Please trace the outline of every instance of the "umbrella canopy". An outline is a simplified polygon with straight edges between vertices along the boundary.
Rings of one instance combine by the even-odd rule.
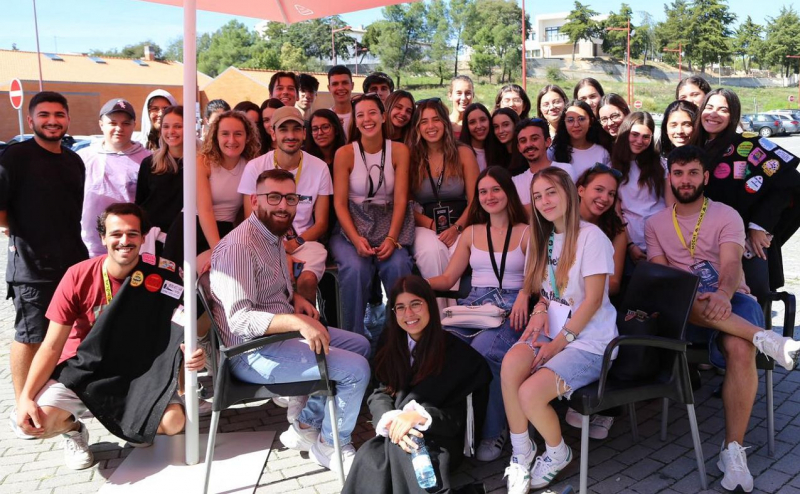
[[[345,2],[336,2],[332,0],[242,0],[196,0],[196,9],[200,10],[252,17],[288,23],[293,23],[307,20],[363,10],[394,4],[407,3],[403,0],[349,0]],[[143,0],[153,2],[181,7],[185,5],[184,0]]]

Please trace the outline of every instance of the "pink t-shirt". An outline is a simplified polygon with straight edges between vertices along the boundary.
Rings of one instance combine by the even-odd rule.
[[[672,217],[672,208],[666,208],[649,217],[645,226],[645,236],[648,260],[664,254],[670,266],[689,271],[691,265],[704,260],[708,261],[720,273],[720,246],[724,243],[731,242],[744,247],[745,241],[745,231],[743,222],[737,211],[725,204],[709,200],[708,208],[700,229],[693,259],[688,250],[681,242],[675,230]],[[687,246],[691,243],[692,235],[699,216],[699,212],[689,216],[677,215],[677,219]],[[737,291],[747,294],[751,293],[742,277]]]

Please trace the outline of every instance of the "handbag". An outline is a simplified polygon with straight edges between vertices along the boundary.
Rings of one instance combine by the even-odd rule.
[[[379,247],[389,234],[393,213],[393,203],[356,203],[350,200],[348,204],[349,213],[359,235],[365,238],[372,247]],[[415,225],[412,202],[407,202],[404,220],[397,241],[401,246],[409,247],[413,245],[415,233]]]
[[[456,305],[447,307],[444,311],[445,316],[441,321],[443,326],[451,326],[469,329],[492,329],[500,326],[505,322],[506,311],[492,304],[483,304],[485,305],[472,306]]]

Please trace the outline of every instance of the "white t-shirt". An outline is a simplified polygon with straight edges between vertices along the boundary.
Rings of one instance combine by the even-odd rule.
[[[559,302],[570,306],[573,315],[585,299],[585,277],[600,274],[614,274],[613,245],[606,235],[595,225],[581,220],[575,260],[568,273],[568,280],[566,288],[560,295]],[[575,341],[569,344],[572,347],[595,354],[602,355],[605,351],[607,344],[618,335],[616,324],[616,310],[611,303],[608,296],[608,280],[606,280],[602,303],[594,315],[580,333]],[[553,254],[553,272],[556,273],[558,261],[563,247],[564,234],[556,234],[554,239]],[[542,296],[552,301],[556,299],[551,287],[549,269],[546,269],[545,278],[542,287]],[[550,328],[550,336],[554,337],[561,328]]]
[[[611,159],[607,150],[599,144],[594,144],[585,150],[581,150],[573,148],[570,162],[574,169],[574,173],[573,180],[577,180],[583,172],[590,168],[597,163],[601,163],[610,166]],[[554,149],[551,145],[547,152],[548,159],[554,160]]]
[[[486,160],[486,153],[485,149],[472,148],[475,154],[478,165],[481,172],[486,169],[487,165]]]
[[[618,189],[624,219],[627,224],[627,229],[630,241],[637,245],[642,251],[646,251],[645,230],[645,223],[648,218],[666,207],[664,196],[659,198],[646,186],[641,186],[638,182],[642,171],[634,160],[630,165],[630,169],[627,182],[621,183]]]
[[[298,204],[293,226],[297,234],[300,235],[313,226],[313,216],[314,208],[318,196],[331,196],[333,192],[333,186],[329,170],[325,162],[303,151],[302,164],[302,171],[299,167],[291,171],[297,183],[297,193],[302,196]],[[271,151],[266,154],[254,159],[247,163],[238,188],[238,193],[247,195],[256,193],[256,183],[259,175],[263,172],[275,168],[274,159],[273,159],[275,151]],[[297,176],[300,172],[299,183]]]
[[[513,177],[512,180],[516,188],[521,201],[524,206],[532,203],[531,199],[530,188],[533,177],[533,173],[529,169],[524,172]],[[575,172],[573,166],[567,163],[551,162],[551,166],[563,169],[568,173],[574,182],[576,178]]]
[[[352,113],[342,114],[336,113],[334,108],[330,109],[335,112],[343,127],[346,142],[349,138],[349,130],[350,122],[352,117]]]

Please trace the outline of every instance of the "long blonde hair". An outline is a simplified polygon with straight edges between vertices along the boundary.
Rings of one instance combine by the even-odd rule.
[[[576,252],[580,228],[579,202],[577,190],[568,173],[557,167],[548,167],[535,174],[531,182],[531,195],[533,199],[533,185],[540,180],[546,180],[555,186],[561,200],[566,201],[564,242],[555,275],[559,293],[563,294],[568,283],[568,273],[576,259]],[[541,216],[532,198],[532,206],[530,244],[528,251],[530,256],[526,270],[525,285],[533,295],[541,292],[543,282],[548,272],[548,245],[550,236],[554,229],[554,223],[547,220]]]
[[[177,161],[169,152],[169,148],[159,130],[159,146],[153,154],[151,170],[154,175],[168,174],[177,174],[179,170]],[[183,122],[183,107],[179,105],[167,107],[163,112],[162,117],[162,124],[165,117],[170,114],[174,114],[180,116]]]

